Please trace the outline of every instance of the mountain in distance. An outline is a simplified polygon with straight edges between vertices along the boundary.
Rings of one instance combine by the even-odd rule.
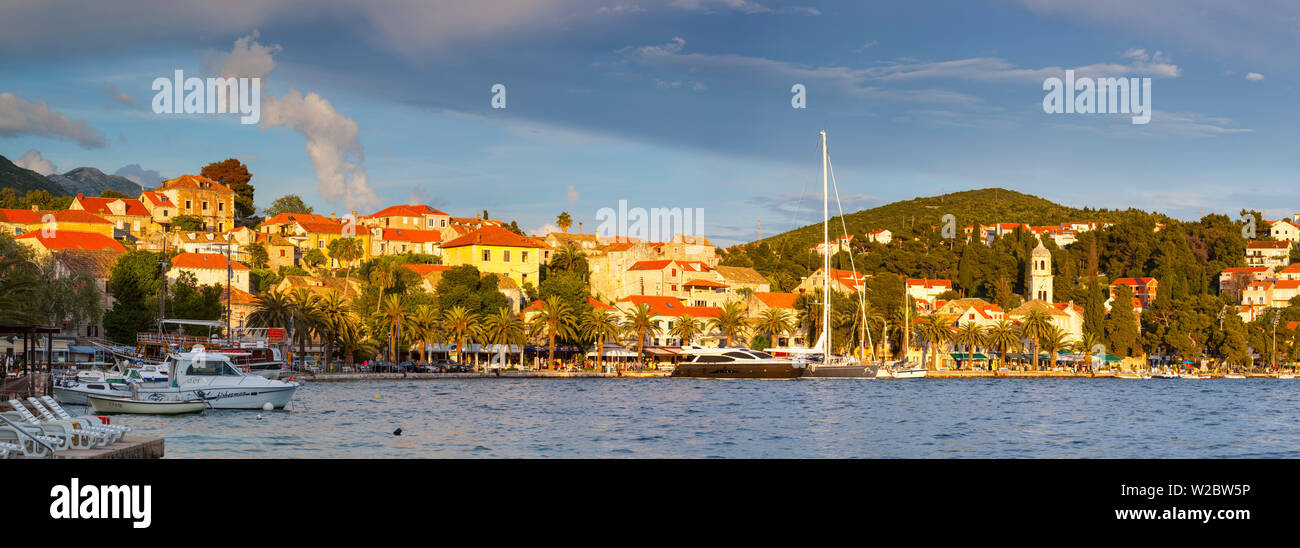
[[[28,190],[44,190],[55,196],[62,196],[69,193],[58,184],[35,172],[18,166],[4,156],[0,154],[0,188],[13,188],[19,196],[25,195]]]
[[[1135,216],[1152,215],[1137,209],[1120,210],[1079,208],[1058,204],[1040,197],[1000,188],[985,188],[901,201],[843,215],[843,221],[848,233],[860,238],[868,232],[884,228],[896,233],[905,230],[930,227],[943,228],[943,215],[954,214],[958,235],[965,226],[997,223],[1025,223],[1033,226],[1054,225],[1064,222],[1115,222]],[[779,240],[790,239],[796,245],[812,246],[822,240],[821,222],[809,225],[759,240],[771,244]],[[844,233],[839,215],[830,219],[830,236],[834,238]],[[1168,220],[1165,216],[1157,214],[1157,221]]]
[[[105,190],[111,189],[131,197],[138,197],[142,191],[142,186],[125,177],[117,175],[109,175],[96,168],[90,167],[79,167],[61,175],[53,174],[46,176],[48,180],[61,187],[67,194],[74,195],[81,193],[86,196],[97,197]]]

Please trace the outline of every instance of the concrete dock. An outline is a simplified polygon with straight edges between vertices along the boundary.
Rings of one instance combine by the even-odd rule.
[[[55,451],[55,458],[60,459],[161,459],[164,455],[164,439],[139,436],[135,435],[129,435],[106,447],[83,449],[70,449]],[[11,458],[23,459],[21,454]]]

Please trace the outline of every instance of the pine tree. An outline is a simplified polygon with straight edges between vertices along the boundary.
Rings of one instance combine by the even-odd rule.
[[[1106,320],[1105,325],[1109,350],[1111,354],[1121,357],[1128,357],[1139,353],[1139,334],[1137,320],[1132,307],[1133,293],[1131,287],[1126,284],[1118,284],[1116,288],[1110,315]]]
[[[1101,337],[1105,333],[1104,328],[1105,316],[1104,301],[1100,281],[1097,274],[1097,258],[1096,239],[1092,238],[1089,250],[1088,267],[1089,278],[1086,296],[1083,331]]]

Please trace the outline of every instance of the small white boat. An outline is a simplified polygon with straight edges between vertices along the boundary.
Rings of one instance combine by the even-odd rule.
[[[1243,374],[1233,373],[1226,373],[1224,376],[1225,379],[1244,379],[1247,377]]]
[[[1178,378],[1187,379],[1207,379],[1211,378],[1207,375],[1205,375],[1194,373],[1184,373]]]
[[[94,413],[119,413],[168,415],[200,412],[209,408],[209,404],[204,400],[140,400],[128,398],[115,398],[91,395],[86,397]]]
[[[923,368],[910,367],[908,368],[904,368],[894,369],[892,372],[893,378],[900,379],[909,379],[922,378],[926,377],[927,370]]]
[[[1295,379],[1295,374],[1293,373],[1279,373],[1276,378],[1281,379]]]
[[[1115,374],[1115,378],[1124,379],[1148,379],[1152,378],[1151,375],[1139,372],[1119,372]]]

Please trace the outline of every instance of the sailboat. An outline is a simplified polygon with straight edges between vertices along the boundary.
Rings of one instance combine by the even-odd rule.
[[[880,378],[912,379],[915,378],[925,378],[927,370],[923,367],[918,367],[908,362],[907,352],[909,347],[910,319],[911,304],[905,291],[903,296],[905,317],[904,319],[903,332],[904,359],[899,361],[892,367],[882,367],[881,370],[886,370],[889,376]]]
[[[807,378],[876,378],[879,365],[864,362],[853,356],[835,356],[831,350],[830,313],[832,299],[830,291],[830,260],[832,255],[829,234],[829,190],[828,177],[829,159],[826,143],[826,131],[820,131],[822,158],[823,197],[823,237],[825,250],[823,254],[822,297],[823,298],[821,332],[814,347],[799,353],[808,355],[807,365],[804,369],[802,377]],[[865,317],[865,307],[861,308]]]

